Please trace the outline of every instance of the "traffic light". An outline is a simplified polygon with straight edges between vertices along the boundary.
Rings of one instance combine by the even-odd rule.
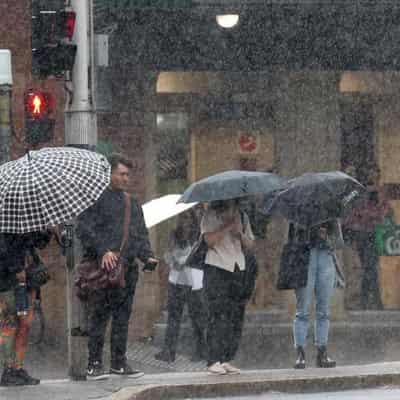
[[[51,140],[53,136],[55,121],[52,115],[54,108],[54,100],[51,94],[40,90],[30,89],[25,95],[25,113],[26,135],[26,142],[33,145]]]
[[[33,12],[32,21],[32,52],[33,72],[42,77],[46,77],[50,75],[61,75],[64,71],[71,70],[74,64],[77,46],[71,43],[75,25],[76,13],[70,8],[58,10],[46,10],[35,7]]]

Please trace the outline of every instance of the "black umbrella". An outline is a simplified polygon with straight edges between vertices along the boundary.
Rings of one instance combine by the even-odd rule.
[[[334,218],[339,218],[344,216],[346,212],[356,205],[356,201],[365,190],[364,186],[360,184],[357,180],[342,172],[337,171],[322,173],[307,173],[293,179],[287,181],[285,188],[281,190],[272,198],[267,199],[262,210],[267,214],[279,214],[285,217],[289,220],[305,226],[312,226]]]
[[[195,182],[186,189],[179,201],[184,203],[199,202],[208,202],[218,200],[224,200],[259,194],[267,194],[278,189],[282,188],[285,181],[276,174],[260,172],[234,170],[213,175]]]

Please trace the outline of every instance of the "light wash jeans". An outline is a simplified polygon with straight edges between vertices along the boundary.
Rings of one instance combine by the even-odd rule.
[[[305,346],[307,337],[310,308],[315,292],[316,319],[315,324],[315,344],[318,346],[326,346],[328,341],[329,327],[329,313],[331,300],[334,290],[336,275],[336,270],[332,254],[327,250],[312,248],[310,254],[307,286],[295,290],[297,303],[296,308],[296,317],[293,324],[293,330],[295,346]]]

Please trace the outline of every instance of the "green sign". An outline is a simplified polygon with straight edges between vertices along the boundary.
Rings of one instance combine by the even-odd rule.
[[[383,256],[400,256],[400,225],[396,225],[390,218],[386,218],[383,224],[377,225],[375,228],[375,243],[378,255]]]

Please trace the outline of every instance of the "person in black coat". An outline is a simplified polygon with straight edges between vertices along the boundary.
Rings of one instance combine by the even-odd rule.
[[[89,339],[88,344],[89,356],[87,374],[87,380],[97,380],[107,378],[108,374],[104,373],[103,362],[103,351],[106,327],[109,320],[112,316],[111,335],[111,364],[110,373],[132,377],[143,376],[143,372],[134,370],[127,364],[126,355],[129,321],[131,313],[135,289],[138,278],[138,267],[135,261],[136,257],[147,265],[151,265],[155,268],[158,262],[153,256],[141,206],[132,197],[131,202],[131,217],[128,238],[124,248],[125,288],[100,289],[93,292],[88,301],[89,310],[88,331]],[[82,242],[84,257],[100,259],[100,267],[111,271],[117,264],[122,240],[125,209],[124,196],[129,180],[129,175],[132,165],[129,160],[118,154],[113,154],[109,159],[111,166],[111,183],[96,203],[78,217],[77,235]]]

